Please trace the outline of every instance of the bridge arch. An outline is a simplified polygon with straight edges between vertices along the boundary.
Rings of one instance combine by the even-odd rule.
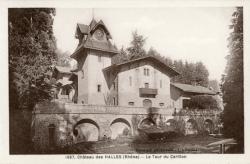
[[[99,139],[100,133],[100,129],[99,125],[95,121],[91,119],[86,118],[78,121],[73,127],[73,134],[76,138],[76,141],[79,142],[94,141],[98,141]]]
[[[185,124],[185,134],[187,135],[198,134],[198,125],[196,121],[197,120],[190,118],[192,119],[188,119]]]
[[[141,120],[138,124],[138,128],[140,129],[147,128],[151,126],[156,125],[156,123],[151,119],[153,118],[147,117],[142,119]]]
[[[128,136],[132,135],[132,129],[131,124],[127,119],[123,118],[117,118],[115,119],[111,122],[109,128],[110,126],[111,134],[111,139],[115,139],[121,136]]]
[[[214,131],[214,124],[212,120],[210,119],[205,119],[204,123],[204,127],[205,131],[209,134],[212,134]]]

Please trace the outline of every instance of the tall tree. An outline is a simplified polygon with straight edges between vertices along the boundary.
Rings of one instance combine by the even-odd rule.
[[[192,63],[188,63],[186,60],[184,64],[182,60],[177,60],[179,61],[174,61],[173,66],[180,74],[180,75],[173,78],[172,81],[175,82],[188,84],[193,85],[198,85],[206,87],[208,87],[208,79],[209,73],[207,69],[203,63],[201,62]]]
[[[130,43],[130,47],[127,48],[129,58],[132,59],[132,58],[136,58],[146,55],[146,51],[145,51],[144,47],[146,40],[146,39],[143,35],[139,35],[137,31],[134,31],[132,34],[132,41]]]
[[[52,28],[53,22],[53,14],[55,14],[55,9],[48,9],[50,8],[42,9],[43,8],[35,9],[26,9],[20,8],[18,9],[9,9],[9,61],[10,73],[16,75],[13,81],[15,87],[16,85],[17,92],[19,96],[19,107],[25,106],[29,103],[33,102],[35,103],[39,99],[40,94],[31,96],[29,95],[30,91],[30,87],[35,87],[39,89],[39,82],[44,86],[41,82],[41,79],[49,78],[52,63],[55,63],[56,59],[56,55],[55,53],[56,47],[56,43]],[[32,97],[32,101],[28,100]]]
[[[207,69],[203,63],[202,62],[198,62],[196,63],[195,64],[195,69],[193,73],[195,84],[198,85],[208,87],[209,79],[208,80],[209,73]]]
[[[223,123],[224,127],[224,134],[228,137],[233,137],[237,140],[239,144],[237,148],[237,152],[244,152],[244,98],[243,79],[244,81],[243,74],[243,8],[238,6],[232,16],[232,23],[229,28],[233,30],[230,34],[228,47],[231,53],[227,57],[227,63],[225,71],[225,75],[224,75],[222,84],[223,98],[225,106],[222,118]]]
[[[156,52],[158,51],[156,50],[152,47],[150,47],[149,52],[148,50],[147,55],[152,56],[160,56],[163,57],[159,54],[161,53]]]
[[[70,67],[70,63],[71,59],[70,57],[70,53],[66,51],[67,52],[63,52],[60,50],[56,50],[57,60],[56,65],[64,67]]]
[[[29,135],[30,133],[31,117],[26,116],[31,116],[31,112],[34,106],[38,101],[50,98],[50,84],[51,66],[56,60],[56,56],[55,52],[56,48],[56,41],[53,32],[53,16],[55,16],[55,9],[51,8],[10,8],[9,11],[9,82],[10,124],[10,149],[11,153],[25,153],[28,143],[31,139]],[[25,112],[25,115],[21,115]]]
[[[123,46],[120,50],[120,53],[119,53],[113,57],[112,58],[112,64],[116,64],[124,62],[130,60],[128,58],[128,54],[127,53],[124,49]]]

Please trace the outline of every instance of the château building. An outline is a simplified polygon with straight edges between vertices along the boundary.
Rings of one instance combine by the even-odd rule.
[[[205,132],[210,134],[217,131],[219,123],[219,116],[217,111],[202,111],[182,110],[184,102],[194,95],[215,95],[215,91],[199,86],[195,86],[184,84],[171,83],[171,78],[180,74],[154,56],[145,56],[117,64],[112,64],[111,59],[119,53],[117,49],[110,41],[112,37],[106,25],[101,21],[97,22],[93,19],[89,25],[77,24],[75,36],[80,42],[71,57],[77,61],[77,67],[73,69],[57,66],[55,67],[53,77],[58,81],[55,97],[56,101],[38,103],[35,108],[32,121],[32,139],[35,149],[43,152],[52,149],[57,146],[61,147],[81,142],[114,139],[124,136],[139,136],[141,129],[153,126],[160,126],[168,127],[174,131],[185,135],[196,134]]]
[[[117,49],[111,42],[112,36],[108,29],[101,19],[98,23],[94,18],[89,25],[81,24],[77,23],[75,36],[79,41],[78,45],[71,57],[77,61],[77,68],[66,73],[66,69],[56,67],[57,73],[61,71],[70,82],[66,83],[73,87],[65,87],[70,90],[74,89],[74,96],[69,97],[74,103],[100,105],[124,106],[147,107],[170,108],[183,108],[183,101],[193,95],[201,94],[216,95],[213,91],[203,87],[184,84],[174,84],[170,82],[172,77],[179,75],[177,71],[170,67],[154,56],[146,56],[134,59],[118,64],[112,64],[111,59],[120,52]],[[69,95],[70,91],[62,92]]]

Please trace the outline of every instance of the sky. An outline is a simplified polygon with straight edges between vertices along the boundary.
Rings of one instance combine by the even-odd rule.
[[[124,47],[128,47],[132,38],[132,32],[136,30],[140,34],[147,38],[145,48],[147,51],[151,46],[158,51],[162,56],[167,56],[174,60],[182,59],[183,61],[194,62],[202,61],[209,71],[209,79],[215,79],[220,81],[221,76],[224,72],[226,64],[225,56],[228,55],[229,51],[227,47],[228,42],[227,39],[230,33],[229,26],[234,8],[230,7],[167,7],[163,8],[93,8],[95,9],[87,8],[71,9],[61,8],[57,8],[53,26],[58,48],[63,51],[68,51],[69,53],[73,53],[79,41],[74,36],[77,23],[89,24],[93,17],[98,21],[102,20],[107,27],[111,34],[114,42],[118,48]]]

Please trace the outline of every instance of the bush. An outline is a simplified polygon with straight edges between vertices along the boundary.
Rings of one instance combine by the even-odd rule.
[[[203,95],[198,95],[196,96],[192,96],[190,100],[185,103],[184,106],[191,108],[206,109],[216,109],[214,108],[218,109],[219,107],[219,105],[216,100],[213,96]]]

